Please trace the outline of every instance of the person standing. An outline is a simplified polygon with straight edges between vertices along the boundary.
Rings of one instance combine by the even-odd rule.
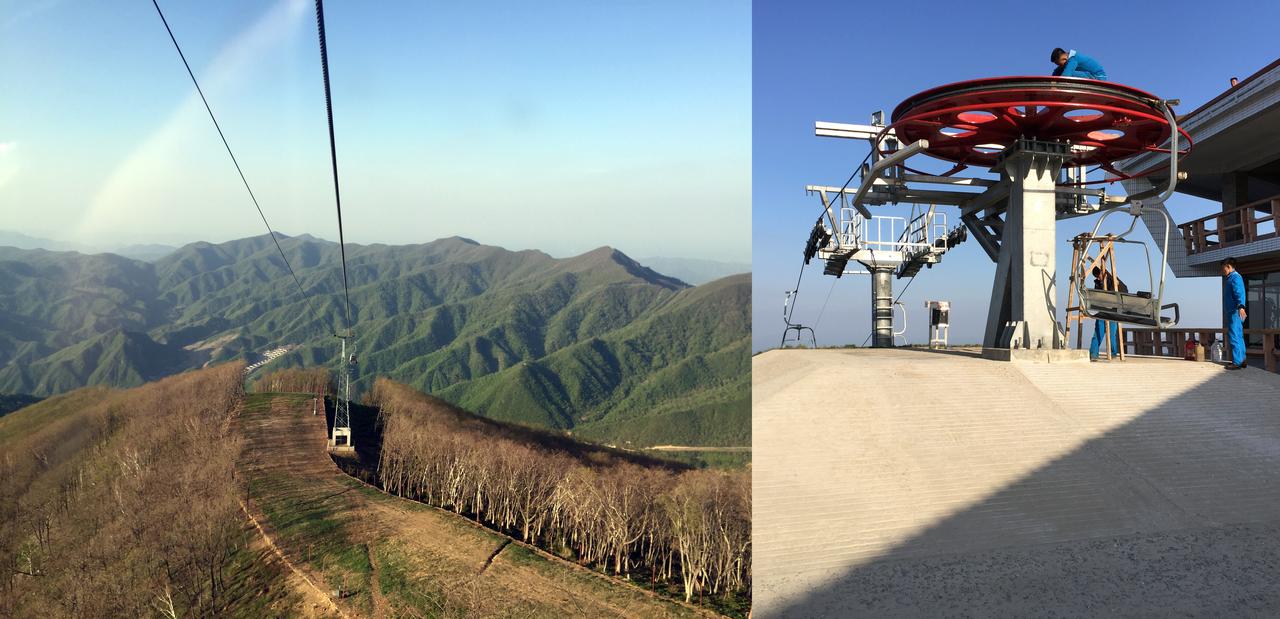
[[[1094,333],[1090,347],[1090,361],[1098,361],[1102,343],[1107,338],[1106,333],[1110,331],[1111,347],[1111,357],[1119,355],[1120,347],[1118,332],[1118,322],[1094,319]],[[1128,292],[1127,286],[1117,277],[1095,265],[1092,271],[1094,278],[1094,288],[1098,290]]]
[[[1247,367],[1245,344],[1243,336],[1243,322],[1247,318],[1245,288],[1242,276],[1235,269],[1236,260],[1227,257],[1222,263],[1222,273],[1224,277],[1223,294],[1224,329],[1231,353],[1231,363],[1226,369],[1235,370]]]
[[[1065,50],[1061,48],[1055,48],[1051,53],[1051,62],[1058,66],[1051,74],[1055,76],[1078,77],[1106,81],[1108,77],[1102,65],[1094,58],[1078,53],[1074,50]]]

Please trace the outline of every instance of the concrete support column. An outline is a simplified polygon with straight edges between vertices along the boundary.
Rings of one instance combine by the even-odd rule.
[[[876,266],[869,268],[872,279],[872,315],[873,335],[872,346],[878,348],[894,347],[893,334],[893,311],[892,278],[895,269],[892,267]]]
[[[1020,140],[1003,153],[997,164],[1011,183],[984,342],[986,348],[1057,349],[1067,347],[1056,318],[1056,216],[1055,183],[1067,153],[1065,144]]]
[[[1248,174],[1237,172],[1222,174],[1222,211],[1228,212],[1248,203]],[[1219,241],[1226,243],[1240,241],[1243,237],[1242,231],[1238,229],[1232,229],[1220,233]],[[1222,225],[1237,225],[1241,223],[1240,213],[1233,213],[1222,218]]]

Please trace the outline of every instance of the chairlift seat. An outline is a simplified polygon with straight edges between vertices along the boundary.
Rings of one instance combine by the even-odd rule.
[[[1157,308],[1155,300],[1150,292],[1141,292],[1130,293],[1086,288],[1081,291],[1087,315],[1096,319],[1107,320],[1156,328],[1169,328],[1175,326],[1179,319],[1178,304],[1170,304]],[[1172,317],[1161,315],[1164,309],[1173,309],[1174,313]]]

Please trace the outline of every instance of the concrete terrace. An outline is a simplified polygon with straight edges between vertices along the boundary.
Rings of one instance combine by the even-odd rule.
[[[754,600],[756,617],[883,616],[1277,615],[1280,609],[1280,444],[1280,376],[1253,369],[1229,373],[1216,364],[1132,357],[1127,362],[1047,364],[985,361],[972,354],[883,349],[839,350],[774,350],[753,358]]]

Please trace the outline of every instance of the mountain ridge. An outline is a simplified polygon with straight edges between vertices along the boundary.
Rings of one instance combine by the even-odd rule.
[[[566,430],[594,422],[603,439],[648,442],[633,419],[641,405],[670,413],[681,407],[662,403],[687,402],[689,411],[749,408],[749,396],[733,398],[732,388],[749,394],[747,353],[738,354],[738,339],[748,335],[749,276],[741,275],[695,287],[658,272],[607,245],[560,260],[538,250],[513,251],[457,236],[414,245],[351,244],[346,247],[354,337],[349,343],[359,360],[354,389],[364,389],[373,376],[384,375],[502,419]],[[296,285],[269,235],[260,235],[221,243],[192,242],[151,263],[108,254],[89,255],[0,248],[0,297],[0,391],[46,395],[85,385],[131,386],[163,375],[234,359],[256,360],[263,352],[286,344],[297,347],[269,367],[335,366],[341,348],[333,334],[347,328],[338,245],[308,235],[276,236],[299,281]],[[738,428],[698,438],[708,444],[741,443],[745,434]],[[633,428],[610,437],[608,428]],[[745,413],[737,421],[750,426]]]

